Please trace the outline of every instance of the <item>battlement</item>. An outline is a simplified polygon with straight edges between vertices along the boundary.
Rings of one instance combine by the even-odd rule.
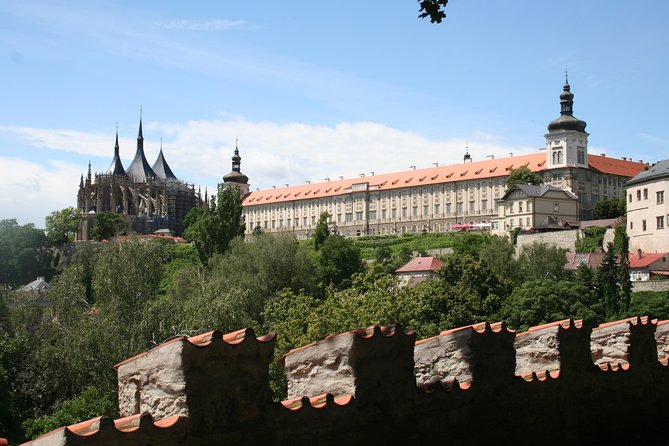
[[[442,443],[490,444],[503,438],[505,443],[529,444],[594,443],[608,442],[633,443],[639,439],[650,445],[663,434],[668,412],[669,378],[667,363],[669,321],[654,321],[642,316],[591,327],[581,321],[565,320],[539,326],[517,334],[502,323],[482,323],[441,332],[437,337],[415,341],[415,333],[398,325],[374,327],[338,334],[291,351],[282,358],[288,383],[288,400],[278,403],[270,399],[268,371],[274,348],[275,334],[257,337],[250,328],[225,335],[215,331],[192,337],[179,337],[118,364],[120,421],[102,417],[56,430],[27,444],[36,446],[103,445],[182,445],[321,444]]]

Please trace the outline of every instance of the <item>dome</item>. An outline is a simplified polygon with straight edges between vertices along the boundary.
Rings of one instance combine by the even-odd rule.
[[[549,132],[560,130],[574,130],[584,132],[587,125],[585,121],[579,119],[571,115],[563,115],[558,118],[554,120],[549,123],[548,128]]]
[[[584,132],[587,125],[585,121],[579,119],[573,116],[573,101],[574,95],[570,90],[570,86],[568,82],[565,82],[562,93],[560,94],[561,116],[549,123],[548,128],[549,132],[564,130],[572,130]]]
[[[240,172],[234,171],[234,170],[229,173],[223,176],[223,179],[225,183],[231,182],[236,183],[243,184],[247,184],[248,182],[248,177]]]

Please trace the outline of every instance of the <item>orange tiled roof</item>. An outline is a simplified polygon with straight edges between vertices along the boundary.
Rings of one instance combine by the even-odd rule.
[[[535,172],[546,170],[546,154],[542,151],[532,154],[512,157],[435,167],[356,178],[338,180],[250,192],[243,200],[243,206],[251,206],[292,201],[311,198],[320,198],[338,196],[356,192],[352,185],[368,183],[370,190],[389,190],[415,186],[426,186],[451,182],[493,178],[506,176],[513,169],[524,166]],[[632,177],[644,170],[647,164],[596,155],[588,155],[590,168],[603,173],[628,177]]]
[[[669,253],[664,252],[656,253],[642,253],[640,257],[637,252],[629,253],[629,264],[630,268],[641,268],[646,267],[663,257],[668,255]]]
[[[444,262],[439,259],[435,257],[430,256],[428,257],[416,257],[412,259],[406,264],[395,271],[397,273],[422,272],[431,271],[435,271],[443,266]]]

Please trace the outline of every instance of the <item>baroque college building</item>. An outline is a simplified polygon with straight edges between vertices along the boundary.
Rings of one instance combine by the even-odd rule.
[[[573,116],[573,96],[566,80],[560,98],[561,113],[558,118],[549,123],[545,147],[534,154],[474,162],[467,152],[462,164],[416,169],[394,173],[249,192],[244,196],[243,203],[248,233],[257,227],[268,232],[292,232],[302,239],[310,236],[322,212],[331,214],[331,225],[340,235],[351,236],[429,231],[434,232],[448,231],[455,224],[489,224],[497,212],[496,201],[505,195],[505,181],[511,170],[525,166],[542,177],[545,184],[570,191],[578,197],[578,215],[581,220],[592,220],[594,205],[599,201],[623,196],[623,183],[648,167],[641,161],[636,162],[625,158],[619,159],[588,153],[588,134],[585,130],[587,123]],[[236,152],[237,160],[233,159],[233,169],[239,171],[239,158]],[[244,190],[248,190],[248,181],[230,180],[245,186]]]
[[[151,167],[144,154],[144,141],[142,129],[142,121],[140,117],[136,151],[134,158],[127,170],[123,166],[119,154],[118,131],[117,132],[112,163],[106,172],[92,175],[90,162],[86,179],[82,174],[77,197],[77,207],[84,213],[77,236],[77,240],[91,240],[90,232],[95,224],[97,214],[101,212],[111,212],[122,214],[126,221],[128,231],[143,234],[153,233],[158,230],[166,230],[175,235],[181,235],[183,231],[183,219],[191,208],[201,205],[200,193],[195,191],[194,185],[185,183],[177,179],[168,164],[163,154],[162,145],[157,159]]]

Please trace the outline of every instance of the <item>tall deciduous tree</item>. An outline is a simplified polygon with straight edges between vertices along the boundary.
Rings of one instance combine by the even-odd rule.
[[[328,221],[331,215],[327,212],[321,212],[320,216],[312,237],[313,239],[315,249],[319,250],[322,245],[330,234],[330,231],[328,225]]]
[[[506,189],[508,190],[516,184],[523,184],[540,185],[543,181],[540,175],[531,171],[527,166],[522,166],[515,169],[512,169],[506,181]]]
[[[49,248],[46,236],[43,230],[35,228],[33,224],[19,225],[15,219],[0,220],[0,285],[13,287],[26,284],[33,280],[38,276],[50,276],[52,272],[51,264],[52,254]]]
[[[530,280],[543,280],[547,279],[558,280],[566,276],[564,268],[567,262],[566,255],[566,250],[550,244],[535,242],[522,248],[518,261],[521,276],[525,281]]]
[[[54,245],[62,245],[66,243],[73,242],[76,233],[78,229],[78,224],[80,216],[80,211],[73,207],[68,207],[61,210],[51,212],[45,219],[47,236],[49,241]]]
[[[99,241],[119,235],[125,234],[127,227],[124,217],[120,214],[109,212],[101,212],[96,215],[96,222],[91,233],[93,238]]]
[[[363,266],[359,250],[352,241],[336,234],[331,234],[324,241],[320,249],[318,259],[318,268],[320,276],[321,286],[326,287],[330,285],[340,288],[345,288],[350,284],[349,280],[354,273],[362,271]]]
[[[224,254],[228,249],[231,241],[236,237],[243,237],[245,229],[244,217],[242,213],[241,196],[238,186],[219,184],[217,197],[212,200],[204,214],[187,229],[185,236],[194,243],[204,265],[215,254]]]

